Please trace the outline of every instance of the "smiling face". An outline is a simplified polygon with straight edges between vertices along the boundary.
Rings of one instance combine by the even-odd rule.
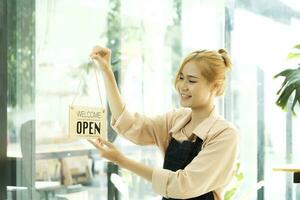
[[[208,82],[206,78],[202,76],[201,69],[196,62],[190,61],[185,64],[181,71],[180,71],[176,81],[176,88],[179,94],[181,106],[185,107],[189,107],[193,109],[198,108],[202,108],[210,105],[214,102],[213,101],[215,95],[213,91],[213,84]]]

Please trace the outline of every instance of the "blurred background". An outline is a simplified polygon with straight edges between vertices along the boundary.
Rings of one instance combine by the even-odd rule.
[[[224,193],[226,200],[238,199],[249,192],[249,199],[266,200],[293,200],[300,199],[299,184],[295,184],[291,173],[275,172],[271,169],[278,165],[300,163],[300,121],[299,117],[293,117],[290,111],[284,112],[275,105],[276,93],[281,85],[281,80],[273,79],[274,75],[289,66],[297,66],[293,60],[286,59],[294,46],[300,43],[300,3],[295,0],[183,0],[28,0],[24,1],[12,0],[1,0],[1,45],[1,93],[8,95],[1,103],[1,163],[5,165],[7,170],[0,172],[1,182],[7,192],[1,192],[1,199],[87,199],[91,200],[112,199],[152,200],[162,198],[153,192],[149,182],[100,158],[96,150],[85,140],[69,139],[68,134],[68,109],[76,95],[75,105],[107,107],[103,81],[99,71],[97,71],[103,105],[100,103],[95,72],[92,66],[88,65],[90,51],[97,43],[112,49],[113,68],[120,90],[129,110],[152,115],[160,114],[179,106],[173,84],[175,73],[183,57],[193,50],[226,48],[232,57],[233,69],[229,76],[226,94],[218,100],[217,106],[220,113],[239,128],[241,136],[240,152],[235,177]],[[137,146],[116,135],[108,126],[108,139],[130,157],[151,166],[162,167],[163,158],[157,148]],[[263,180],[265,184],[263,188],[255,190],[256,183]],[[110,112],[107,116],[109,122]]]

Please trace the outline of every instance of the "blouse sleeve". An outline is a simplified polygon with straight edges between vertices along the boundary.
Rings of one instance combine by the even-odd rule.
[[[231,128],[227,128],[210,141],[207,144],[192,161],[192,162],[182,170],[178,170],[175,172],[169,170],[156,168],[154,169],[152,177],[152,186],[154,191],[163,196],[169,198],[174,198],[183,199],[195,197],[223,187],[231,180],[233,174],[237,151],[239,138],[237,130]]]
[[[136,144],[143,145],[152,145],[154,144],[159,146],[164,145],[168,137],[168,131],[170,130],[174,113],[175,112],[171,111],[165,114],[149,117],[139,113],[131,113],[125,108],[121,114],[117,119],[111,118],[111,124],[112,128],[118,133],[122,135],[129,140]]]

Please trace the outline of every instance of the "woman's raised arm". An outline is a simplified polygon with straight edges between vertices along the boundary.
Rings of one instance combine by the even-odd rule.
[[[108,101],[111,112],[114,119],[118,119],[118,118],[121,114],[124,108],[125,104],[123,101],[116,83],[114,75],[111,66],[111,50],[107,48],[99,46],[95,46],[92,50],[90,57],[98,62],[99,65],[103,76]]]

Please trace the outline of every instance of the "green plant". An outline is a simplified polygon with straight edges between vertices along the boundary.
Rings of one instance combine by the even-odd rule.
[[[240,163],[238,163],[237,162],[236,167],[234,171],[234,178],[232,184],[231,182],[231,187],[225,192],[224,196],[224,200],[231,200],[234,196],[238,189],[241,185],[243,181],[244,177],[243,171],[242,173],[240,170]]]
[[[278,90],[277,95],[279,95],[278,99],[276,101],[276,105],[277,105],[285,111],[287,111],[288,103],[289,98],[291,98],[292,94],[295,93],[293,101],[291,108],[293,115],[296,115],[294,108],[298,101],[299,107],[300,105],[300,62],[298,68],[294,69],[288,69],[284,70],[273,77],[276,78],[281,76],[285,77],[280,89]],[[288,54],[288,59],[300,59],[300,44],[293,46],[294,51]]]

